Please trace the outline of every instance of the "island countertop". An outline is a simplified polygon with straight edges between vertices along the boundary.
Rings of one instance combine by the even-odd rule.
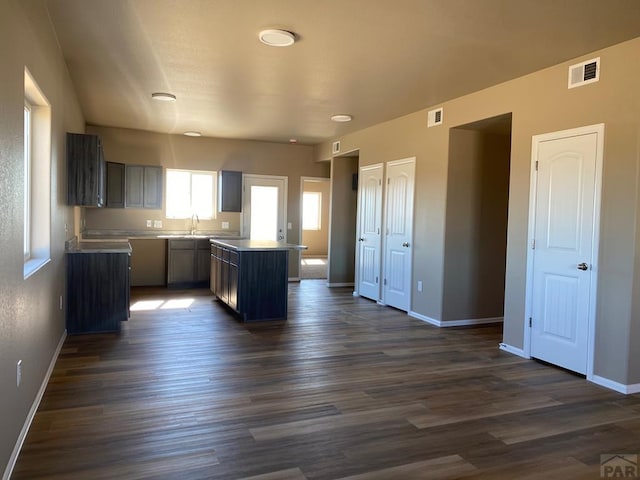
[[[238,251],[259,251],[282,250],[307,250],[307,246],[267,240],[234,239],[210,239],[210,243]]]

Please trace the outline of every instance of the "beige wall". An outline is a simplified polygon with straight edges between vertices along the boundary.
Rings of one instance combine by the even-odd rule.
[[[0,390],[0,471],[4,471],[23,426],[65,329],[64,315],[59,306],[59,296],[65,294],[64,242],[74,231],[74,210],[66,206],[66,192],[65,131],[70,130],[82,131],[84,122],[75,94],[43,1],[2,0],[0,4],[0,192],[0,226],[2,233],[0,240]],[[52,119],[51,168],[51,262],[27,279],[23,278],[23,175],[24,161],[23,138],[24,72],[27,67],[51,105]],[[16,387],[16,363],[22,359],[22,384]]]
[[[640,38],[632,40],[490,88],[437,105],[444,107],[444,125],[432,128],[426,127],[427,109],[340,138],[343,151],[359,149],[361,166],[416,155],[416,209],[414,235],[414,284],[421,279],[425,286],[423,292],[412,291],[412,311],[436,319],[442,319],[449,132],[450,128],[506,113],[513,112],[506,271],[504,343],[516,348],[524,348],[525,292],[531,149],[532,135],[600,123],[605,123],[604,161],[597,304],[596,313],[595,374],[624,384],[640,383],[640,342],[630,334],[639,330],[639,307],[634,297],[640,272],[637,237],[639,180],[640,94],[637,79],[640,74]],[[569,90],[567,86],[568,65],[595,57],[601,56],[602,71],[599,83]],[[331,159],[331,144],[336,138],[317,147],[316,154],[319,159]]]
[[[331,203],[330,208],[331,212],[329,242],[328,284],[336,286],[345,285],[353,285],[355,273],[355,248],[356,226],[357,192],[352,189],[352,175],[358,172],[358,157],[342,157],[331,160]]]
[[[288,231],[288,242],[300,244],[300,206],[301,176],[329,177],[329,164],[325,162],[315,162],[313,158],[313,147],[307,146],[201,137],[197,138],[127,129],[89,126],[86,132],[98,134],[102,138],[106,160],[128,164],[159,165],[165,168],[175,168],[218,171],[222,169],[235,170],[250,174],[279,175],[288,177],[288,191],[287,208],[288,222],[292,222],[292,229]],[[164,219],[164,210],[88,208],[84,211],[85,228],[104,230],[154,230],[146,228],[146,220],[162,220],[164,231],[189,231],[190,220]],[[221,222],[229,222],[229,232],[241,232],[241,213],[219,213],[216,219],[199,221],[198,229],[204,231],[222,231]],[[299,277],[298,253],[294,251],[290,258],[289,277]],[[134,259],[139,271],[148,267]],[[152,272],[139,272],[142,276],[151,277]],[[158,265],[147,265],[151,269],[156,269]]]
[[[460,129],[451,129],[449,159],[445,234],[443,321],[494,318],[503,316],[504,300],[504,288],[510,152],[510,135],[487,134],[480,131]]]
[[[303,181],[303,192],[320,192],[322,201],[321,208],[321,228],[318,230],[302,230],[302,243],[309,248],[303,252],[303,256],[328,256],[328,240],[330,215],[329,211],[330,201],[330,181],[327,179],[322,181],[307,180]]]

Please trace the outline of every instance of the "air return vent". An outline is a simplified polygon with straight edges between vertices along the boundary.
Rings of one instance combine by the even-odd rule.
[[[435,109],[428,112],[428,118],[427,127],[431,127],[442,124],[443,122],[443,108],[441,107],[442,108]]]
[[[600,59],[599,57],[569,67],[568,88],[572,88],[596,82],[599,80],[600,68]]]
[[[332,153],[335,154],[340,153],[340,141],[335,141],[337,142],[333,142],[332,147]]]

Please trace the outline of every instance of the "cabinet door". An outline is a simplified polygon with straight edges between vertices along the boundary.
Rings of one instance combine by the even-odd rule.
[[[229,263],[229,282],[228,286],[229,290],[228,297],[228,305],[235,310],[239,309],[238,308],[238,295],[239,273],[239,266],[231,263]]]
[[[143,207],[151,209],[162,209],[163,178],[163,172],[162,167],[145,166],[143,176]]]
[[[195,250],[191,249],[192,250],[171,250],[169,255],[168,278],[168,284],[191,283],[194,281],[194,272]]]
[[[221,212],[241,212],[242,202],[242,172],[236,171],[230,171],[224,170],[219,172],[218,201],[218,210]]]
[[[212,248],[210,256],[210,289],[213,294],[217,296],[217,283],[219,263],[219,259],[215,255],[215,248]]]
[[[211,264],[210,249],[198,249],[196,252],[196,264],[195,281],[204,283],[209,282],[210,278]]]
[[[144,192],[144,167],[136,165],[126,165],[125,178],[125,207],[130,208],[142,208],[144,201],[143,190]]]
[[[66,155],[67,161],[67,199],[69,205],[96,206],[100,207],[104,205],[104,194],[105,172],[104,157],[102,153],[102,145],[100,139],[97,135],[91,135],[67,133],[66,145],[67,149]]]
[[[106,206],[112,208],[123,208],[125,205],[124,197],[125,181],[125,165],[121,163],[108,162],[106,163],[107,171],[106,181],[107,187]]]

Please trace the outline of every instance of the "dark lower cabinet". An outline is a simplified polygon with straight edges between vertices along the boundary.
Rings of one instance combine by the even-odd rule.
[[[168,241],[167,258],[167,286],[170,288],[183,288],[206,287],[210,281],[210,244],[208,239],[172,239]]]
[[[66,326],[68,334],[94,333],[105,332],[120,332],[120,322],[129,319],[130,285],[130,253],[70,253],[66,255],[67,265],[67,283]]]
[[[283,320],[287,318],[288,273],[288,250],[244,250],[238,251],[213,244],[211,248],[211,290],[221,302],[225,303],[231,309],[244,321]]]

